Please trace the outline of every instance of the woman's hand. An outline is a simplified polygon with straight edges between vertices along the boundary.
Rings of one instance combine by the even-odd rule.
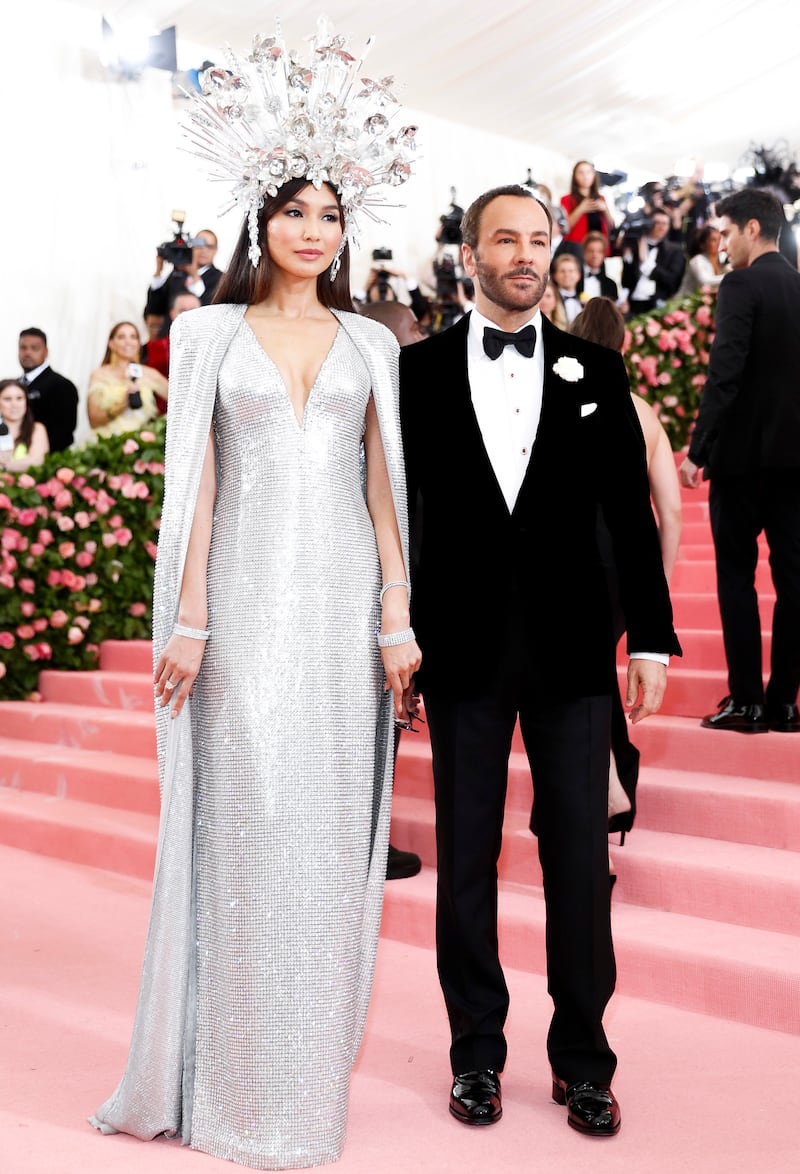
[[[421,652],[415,640],[406,643],[380,649],[386,677],[386,691],[391,690],[393,694],[394,714],[397,721],[408,722],[410,718],[409,704],[411,700],[414,673],[418,670],[422,659]]]
[[[183,636],[173,635],[169,640],[159,660],[154,673],[155,691],[162,707],[172,702],[171,718],[177,717],[192,689],[200,668],[205,648],[205,641]]]

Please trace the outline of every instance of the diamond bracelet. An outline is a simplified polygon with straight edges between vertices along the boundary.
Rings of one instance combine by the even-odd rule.
[[[415,640],[415,633],[411,627],[391,633],[377,633],[377,643],[380,648],[392,647],[404,644]]]
[[[207,641],[210,635],[210,631],[206,629],[200,629],[177,623],[173,626],[173,633],[177,635],[200,640]]]

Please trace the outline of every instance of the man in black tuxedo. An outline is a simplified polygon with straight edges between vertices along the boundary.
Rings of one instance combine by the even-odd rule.
[[[555,1006],[547,1043],[556,1101],[567,1105],[569,1124],[588,1135],[610,1135],[619,1129],[619,1107],[609,1087],[617,1064],[601,1022],[615,983],[607,844],[610,698],[615,685],[615,650],[606,581],[595,539],[599,507],[613,536],[630,648],[641,654],[630,661],[628,696],[635,722],[660,708],[669,653],[679,653],[650,501],[643,443],[620,354],[556,330],[537,310],[550,269],[550,214],[528,189],[514,185],[489,191],[474,202],[462,221],[464,266],[476,285],[476,308],[450,329],[401,351],[401,415],[414,539],[421,544],[413,572],[412,618],[424,659],[420,678],[432,743],[436,804],[438,872],[437,943],[439,973],[452,1030],[450,1112],[466,1124],[487,1124],[500,1118],[508,996],[497,945],[497,874],[510,748],[518,715],[535,785],[538,841],[547,910],[548,987]],[[421,535],[415,534],[418,494],[422,513]]]
[[[685,267],[685,258],[680,246],[667,240],[671,227],[671,217],[667,210],[656,208],[652,214],[649,230],[637,240],[628,241],[623,236],[619,246],[623,257],[622,286],[626,292],[629,316],[636,316],[657,308],[676,295],[681,283]]]
[[[23,374],[20,381],[25,387],[35,419],[43,424],[48,434],[50,452],[67,450],[72,444],[77,421],[78,393],[74,383],[50,368],[46,334],[36,326],[22,331],[19,336],[18,355]]]
[[[591,297],[604,296],[616,302],[618,298],[618,288],[616,282],[606,273],[605,264],[607,241],[603,234],[598,232],[589,232],[583,242],[582,279],[579,286],[579,293]]]
[[[702,726],[751,733],[768,731],[800,732],[797,697],[800,686],[800,329],[800,275],[778,251],[778,236],[786,224],[781,203],[769,192],[745,189],[721,200],[716,209],[721,220],[722,244],[733,267],[719,287],[715,331],[707,377],[687,458],[679,469],[683,485],[696,488],[703,468],[710,479],[709,507],[717,564],[717,583],[730,693]],[[757,540],[763,530],[767,539],[776,598],[772,627],[771,671],[765,693],[762,672],[762,639],[755,580],[758,555]]]
[[[218,247],[217,235],[208,229],[204,229],[193,239],[199,243],[192,250],[192,263],[185,265],[176,265],[168,275],[163,275],[164,259],[157,255],[155,274],[151,280],[144,312],[145,316],[155,315],[162,316],[165,320],[164,334],[168,333],[169,323],[166,319],[176,296],[187,291],[198,297],[203,306],[211,303],[222,273],[213,263]]]

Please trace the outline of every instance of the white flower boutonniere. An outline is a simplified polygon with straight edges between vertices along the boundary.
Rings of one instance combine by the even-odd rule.
[[[553,372],[566,382],[576,382],[583,378],[584,373],[584,369],[581,363],[573,357],[569,356],[561,356],[553,366]]]

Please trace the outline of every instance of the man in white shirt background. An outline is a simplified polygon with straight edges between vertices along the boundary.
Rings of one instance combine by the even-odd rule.
[[[451,328],[401,351],[401,413],[414,547],[420,550],[412,571],[412,620],[424,658],[417,683],[423,695],[432,744],[437,826],[437,959],[451,1030],[450,1113],[467,1125],[491,1124],[502,1115],[500,1076],[506,1061],[505,1022],[509,999],[497,947],[497,876],[509,756],[518,718],[535,783],[538,844],[546,901],[548,988],[555,1005],[547,1042],[554,1100],[567,1106],[568,1124],[588,1136],[611,1136],[620,1128],[620,1109],[609,1087],[617,1064],[601,1022],[615,983],[608,873],[608,792],[610,697],[616,683],[608,594],[595,536],[599,508],[613,537],[630,652],[628,701],[635,722],[661,706],[669,654],[679,654],[650,501],[643,445],[620,355],[557,330],[538,310],[550,266],[550,213],[526,187],[512,185],[484,193],[468,210],[462,223],[464,268],[475,282],[476,308]],[[421,502],[421,534],[414,509]]]
[[[675,296],[680,286],[685,266],[685,258],[681,248],[667,239],[671,226],[671,218],[666,209],[656,208],[652,214],[649,226],[639,239],[629,239],[625,234],[620,238],[619,247],[623,259],[622,280],[624,305],[620,307],[633,317],[664,305],[666,301]]]

